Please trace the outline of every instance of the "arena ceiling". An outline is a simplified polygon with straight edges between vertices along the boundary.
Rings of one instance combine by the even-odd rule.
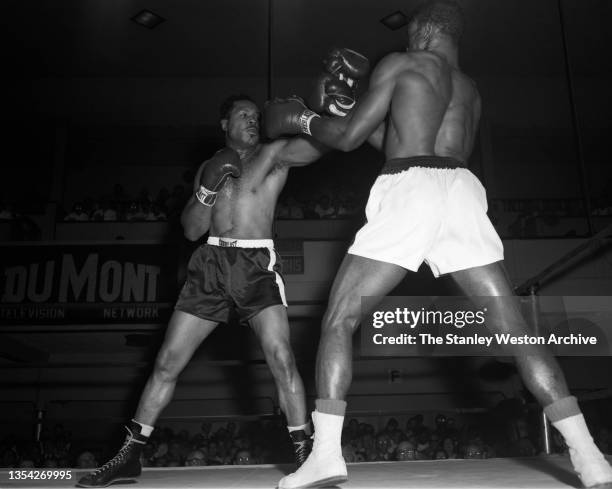
[[[404,48],[405,30],[390,31],[378,21],[398,9],[408,14],[418,2],[413,0],[11,0],[6,2],[3,17],[9,37],[4,58],[17,77],[202,77],[267,76],[270,53],[272,77],[290,77],[308,75],[317,69],[320,57],[331,45],[345,45],[361,51],[375,60],[387,52]],[[467,16],[467,33],[463,42],[462,64],[468,72],[478,75],[557,76],[565,73],[562,36],[559,19],[559,0],[462,0]],[[612,17],[612,2],[605,0],[561,0],[572,67],[578,73],[593,76],[611,73],[612,57],[603,54],[612,43],[612,34],[607,27]],[[151,10],[166,20],[157,27],[149,30],[129,20],[142,9]]]

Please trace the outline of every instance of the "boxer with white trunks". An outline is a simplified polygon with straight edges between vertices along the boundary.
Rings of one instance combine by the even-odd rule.
[[[458,63],[458,44],[463,28],[463,14],[457,3],[450,0],[428,2],[417,10],[408,27],[409,45],[407,52],[389,54],[379,62],[371,75],[369,89],[346,117],[323,117],[303,105],[299,100],[287,99],[268,106],[265,112],[265,129],[271,138],[283,134],[310,134],[325,145],[344,151],[351,151],[367,141],[384,152],[387,162],[372,188],[366,210],[367,223],[358,233],[336,276],[323,322],[318,354],[316,376],[318,397],[314,414],[315,436],[312,453],[299,470],[280,480],[279,489],[316,487],[343,482],[348,478],[340,444],[346,397],[351,381],[352,335],[359,325],[362,296],[385,296],[404,278],[408,270],[416,270],[423,261],[427,262],[435,275],[448,274],[465,294],[477,304],[488,303],[487,324],[492,333],[526,334],[530,332],[515,301],[502,299],[513,296],[513,289],[504,269],[502,244],[487,216],[486,195],[480,181],[465,167],[476,137],[481,108],[481,99],[474,82],[460,70]],[[565,438],[574,468],[586,487],[612,487],[612,469],[593,441],[575,398],[570,395],[562,372],[556,360],[542,345],[531,345],[512,351],[524,383],[542,405],[549,419]]]

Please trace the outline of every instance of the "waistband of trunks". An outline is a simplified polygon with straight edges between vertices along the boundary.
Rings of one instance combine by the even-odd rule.
[[[413,167],[437,168],[446,169],[465,168],[466,164],[452,157],[447,157],[431,155],[425,155],[423,156],[416,156],[404,158],[395,158],[387,161],[383,166],[380,173],[382,175],[399,173]]]
[[[209,237],[207,240],[207,244],[215,246],[225,247],[248,248],[274,248],[273,240],[269,239],[246,240],[221,237]]]

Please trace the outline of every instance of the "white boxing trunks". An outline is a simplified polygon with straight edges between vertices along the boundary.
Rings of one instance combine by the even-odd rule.
[[[503,245],[487,215],[486,191],[478,179],[458,161],[451,158],[430,156],[389,160],[384,166],[382,172],[372,187],[366,208],[367,223],[358,231],[348,253],[376,260],[394,264],[416,272],[424,260],[436,276],[503,260]]]

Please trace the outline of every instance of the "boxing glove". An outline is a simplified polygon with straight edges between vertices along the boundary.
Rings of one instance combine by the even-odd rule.
[[[313,118],[320,116],[307,108],[299,97],[291,97],[286,99],[277,98],[272,101],[265,104],[263,116],[264,124],[264,130],[268,138],[274,139],[282,135],[286,135],[311,134],[310,129],[310,124]]]
[[[308,106],[316,112],[325,112],[328,114],[338,116],[346,116],[355,104],[355,97],[354,90],[345,82],[328,73],[322,73],[315,81],[315,85],[308,100]]]
[[[346,116],[355,104],[356,98],[355,92],[358,80],[367,75],[369,68],[369,62],[366,57],[352,50],[345,48],[333,48],[322,62],[326,71],[315,80],[314,86],[308,99],[308,104],[315,112],[325,112],[330,115],[341,116]]]
[[[226,147],[220,150],[205,164],[200,176],[200,187],[196,192],[196,197],[199,202],[207,206],[212,206],[215,204],[217,193],[229,176],[236,178],[241,176],[242,166],[239,154],[235,150]]]
[[[325,71],[337,77],[338,79],[346,82],[348,86],[354,89],[358,80],[366,76],[370,67],[368,58],[357,52],[347,48],[333,48],[323,61]]]

